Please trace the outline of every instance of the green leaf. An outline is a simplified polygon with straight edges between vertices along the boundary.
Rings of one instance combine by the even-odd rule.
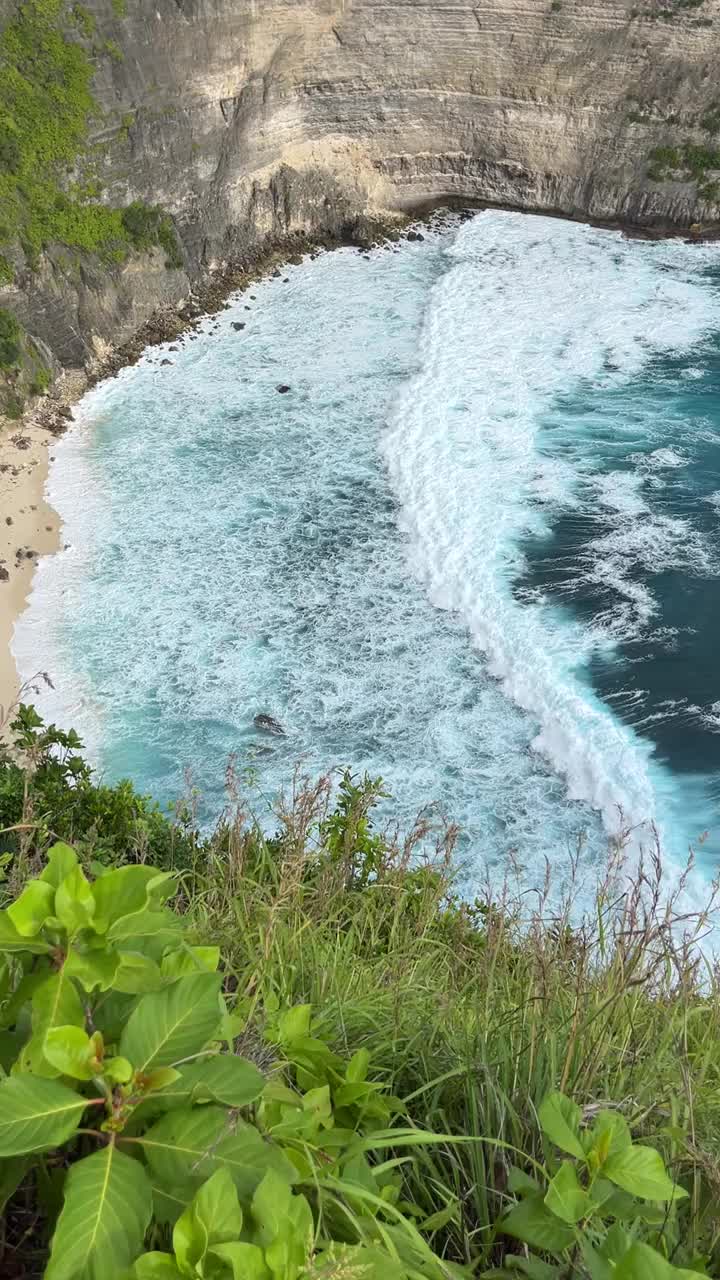
[[[83,1027],[85,1020],[84,1012],[77,990],[64,967],[48,978],[37,989],[32,996],[32,1037],[24,1047],[19,1062],[20,1069],[49,1077],[57,1076],[60,1072],[45,1058],[44,1049],[47,1032],[55,1027],[70,1025]]]
[[[92,927],[93,918],[95,913],[95,902],[91,886],[80,867],[76,866],[61,882],[56,891],[55,898],[55,914],[63,927],[72,935],[84,928]]]
[[[154,960],[140,952],[126,950],[117,953],[119,962],[113,984],[114,990],[127,994],[143,994],[153,992],[160,989],[164,984],[163,976],[159,967]]]
[[[604,1176],[631,1194],[645,1199],[665,1201],[684,1198],[688,1194],[671,1181],[666,1172],[661,1156],[655,1149],[637,1145],[633,1145],[610,1157],[605,1164],[603,1170]]]
[[[21,1154],[49,1150],[64,1143],[78,1127],[82,1115],[89,1102],[66,1086],[50,1080],[25,1075],[8,1077],[0,1081],[0,1157],[4,1158]]]
[[[560,1168],[551,1181],[545,1196],[545,1203],[552,1213],[567,1223],[574,1224],[587,1214],[592,1207],[592,1203],[587,1193],[580,1185],[574,1165],[568,1161],[563,1161]]]
[[[243,1218],[236,1189],[228,1169],[220,1168],[202,1185],[191,1203],[176,1223],[173,1234],[173,1247],[181,1270],[193,1275],[204,1258],[209,1245],[221,1244],[238,1239],[242,1230]]]
[[[636,1241],[629,1249],[612,1273],[613,1280],[697,1280],[698,1272],[674,1266],[666,1261],[662,1256],[649,1246]]]
[[[311,1015],[311,1004],[293,1006],[281,1014],[278,1021],[278,1042],[284,1047],[291,1047],[298,1041],[305,1038],[309,1034]]]
[[[251,1196],[267,1170],[273,1167],[286,1183],[297,1182],[299,1175],[282,1151],[264,1140],[256,1128],[238,1120],[230,1121],[226,1111],[212,1105],[174,1110],[163,1117],[138,1139],[156,1181],[161,1187],[171,1190],[186,1183],[189,1172],[199,1180],[207,1179],[217,1168],[228,1168],[243,1201]]]
[[[76,948],[72,948],[66,958],[64,968],[67,975],[78,980],[85,991],[89,992],[97,988],[101,991],[107,991],[113,986],[119,963],[118,954],[97,950],[79,952]]]
[[[95,926],[98,932],[106,934],[110,926],[126,917],[142,912],[157,910],[175,890],[176,878],[172,872],[160,872],[152,866],[136,865],[112,870],[97,880],[93,886],[93,894],[95,902]]]
[[[515,1166],[511,1165],[508,1170],[508,1188],[514,1195],[522,1197],[529,1195],[537,1194],[540,1190],[540,1185],[537,1179]]]
[[[345,1075],[346,1080],[350,1083],[361,1083],[365,1081],[367,1077],[367,1073],[370,1061],[370,1052],[366,1049],[361,1047],[353,1056],[348,1064]]]
[[[220,948],[216,946],[190,946],[186,944],[165,954],[161,961],[161,972],[164,977],[178,977],[198,971],[211,972],[217,971],[220,960]]]
[[[616,1273],[615,1269],[607,1259],[599,1253],[587,1239],[582,1239],[580,1245],[584,1261],[591,1280],[613,1280]]]
[[[580,1159],[585,1160],[585,1152],[579,1137],[579,1128],[581,1116],[580,1108],[561,1093],[555,1092],[547,1096],[540,1106],[538,1113],[539,1120],[542,1130],[552,1142],[562,1150]]]
[[[534,1257],[526,1257],[512,1256],[505,1259],[506,1268],[526,1276],[531,1280],[559,1280],[561,1273],[559,1268]]]
[[[52,1241],[50,1263],[45,1274],[46,1280],[107,1280],[109,1262],[117,1271],[129,1266],[141,1250],[152,1207],[151,1189],[145,1170],[139,1162],[118,1151],[112,1142],[104,1148],[74,1164],[68,1174],[64,1203]]]
[[[182,921],[169,910],[152,911],[148,910],[125,916],[112,923],[106,935],[108,942],[127,942],[131,944],[131,949],[138,949],[138,945],[144,940],[158,944],[172,942],[182,928]]]
[[[501,1231],[539,1250],[557,1254],[570,1247],[575,1238],[573,1229],[554,1215],[546,1206],[542,1195],[528,1197],[512,1207],[499,1223]]]
[[[209,1249],[210,1255],[229,1265],[231,1269],[233,1280],[271,1280],[270,1273],[265,1264],[262,1250],[256,1245],[240,1242],[216,1245]],[[347,1273],[348,1280],[352,1280],[352,1273]]]
[[[170,1066],[199,1052],[206,1046],[219,1027],[221,1012],[218,1000],[221,980],[218,974],[198,973],[178,980],[166,989],[143,997],[134,1010],[121,1037],[119,1048],[120,1054],[132,1062],[137,1071],[147,1073],[160,1066]]]
[[[49,954],[53,949],[51,944],[42,940],[29,939],[20,934],[9,916],[7,910],[2,910],[0,914],[0,951],[12,953],[17,952],[27,952],[33,954]]]
[[[78,863],[77,855],[71,847],[59,841],[48,850],[47,864],[40,875],[39,879],[57,889],[62,881],[71,873]]]
[[[172,1255],[160,1252],[153,1252],[142,1255],[135,1262],[129,1274],[132,1280],[182,1280],[182,1274],[179,1270]]]
[[[46,1034],[44,1046],[44,1054],[49,1063],[64,1075],[80,1081],[88,1081],[101,1072],[101,1066],[97,1059],[99,1053],[102,1057],[102,1036],[96,1032],[91,1039],[82,1028],[70,1025],[51,1028]]]
[[[36,879],[28,883],[15,901],[7,910],[7,915],[20,935],[24,937],[35,937],[40,931],[48,917],[52,915],[55,898],[55,889],[50,885]]]
[[[236,1055],[226,1054],[216,1054],[181,1068],[179,1081],[172,1087],[173,1091],[191,1093],[194,1101],[215,1101],[234,1108],[245,1107],[260,1097],[265,1084],[264,1078],[258,1069],[248,1060]]]
[[[588,1140],[589,1152],[595,1155],[599,1169],[603,1166],[608,1157],[618,1154],[632,1145],[632,1139],[628,1125],[623,1116],[617,1112],[606,1110],[599,1112]]]
[[[8,1201],[20,1185],[31,1163],[25,1154],[8,1159],[3,1159],[0,1163],[0,1214],[2,1214]]]

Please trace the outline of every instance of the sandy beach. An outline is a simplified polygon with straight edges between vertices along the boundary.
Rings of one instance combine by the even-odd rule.
[[[26,606],[38,557],[55,552],[59,543],[59,518],[43,498],[50,457],[55,440],[39,417],[4,426],[0,434],[0,726],[8,708],[18,697],[20,683],[11,648],[16,621]]]

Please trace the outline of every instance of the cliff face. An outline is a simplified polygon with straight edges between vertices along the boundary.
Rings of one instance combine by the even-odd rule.
[[[159,302],[180,299],[192,278],[265,239],[299,231],[336,233],[359,213],[387,214],[451,196],[647,225],[686,226],[718,217],[717,196],[708,185],[685,180],[653,181],[647,174],[652,148],[681,143],[715,144],[708,132],[720,67],[720,0],[534,0],[142,0],[85,0],[96,23],[95,43],[112,41],[113,55],[99,61],[93,89],[100,111],[91,143],[104,200],[117,206],[138,199],[161,205],[174,216],[186,260],[186,270],[165,268],[162,254],[136,255],[114,270],[51,250],[36,273],[21,272],[0,297],[63,362],[80,363],[98,342],[125,338]],[[13,0],[0,0],[0,26],[15,9]]]

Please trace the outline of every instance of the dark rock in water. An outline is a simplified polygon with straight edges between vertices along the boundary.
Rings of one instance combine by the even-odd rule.
[[[421,242],[425,240],[425,236],[421,233],[417,231],[412,230],[407,233],[406,240],[416,242]]]
[[[278,393],[283,394],[288,393],[291,389],[290,385],[285,384],[281,384],[276,387]]]
[[[283,283],[289,283],[289,279],[288,277],[284,277],[283,279]]]
[[[264,713],[260,713],[254,717],[254,725],[257,729],[280,736],[285,736],[285,731],[279,722],[273,717]]]
[[[243,330],[246,326],[245,322],[232,322],[231,326],[234,330],[238,331]]]
[[[176,345],[172,345],[167,349],[171,352],[175,352],[179,351],[180,348]]]
[[[277,269],[272,272],[272,277],[275,278],[281,278],[281,272]]]
[[[160,362],[161,366],[166,366],[171,365],[174,363],[170,359],[166,358]]]

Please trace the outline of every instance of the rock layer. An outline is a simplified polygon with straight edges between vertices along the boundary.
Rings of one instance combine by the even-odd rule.
[[[175,218],[186,261],[185,270],[166,269],[160,254],[135,256],[113,269],[51,250],[36,273],[20,272],[15,286],[0,291],[0,305],[10,305],[62,363],[80,363],[104,343],[125,339],[158,304],[180,300],[197,276],[289,233],[339,235],[359,214],[388,215],[452,197],[629,223],[680,228],[717,218],[717,205],[698,195],[696,183],[651,181],[647,157],[657,145],[709,141],[701,122],[714,102],[720,59],[720,0],[688,7],[678,0],[243,0],[85,0],[97,23],[95,41],[112,41],[123,54],[99,61],[94,90],[101,112],[92,140],[105,200],[119,206],[137,198],[166,208]],[[0,0],[0,23],[15,9],[10,0]]]

